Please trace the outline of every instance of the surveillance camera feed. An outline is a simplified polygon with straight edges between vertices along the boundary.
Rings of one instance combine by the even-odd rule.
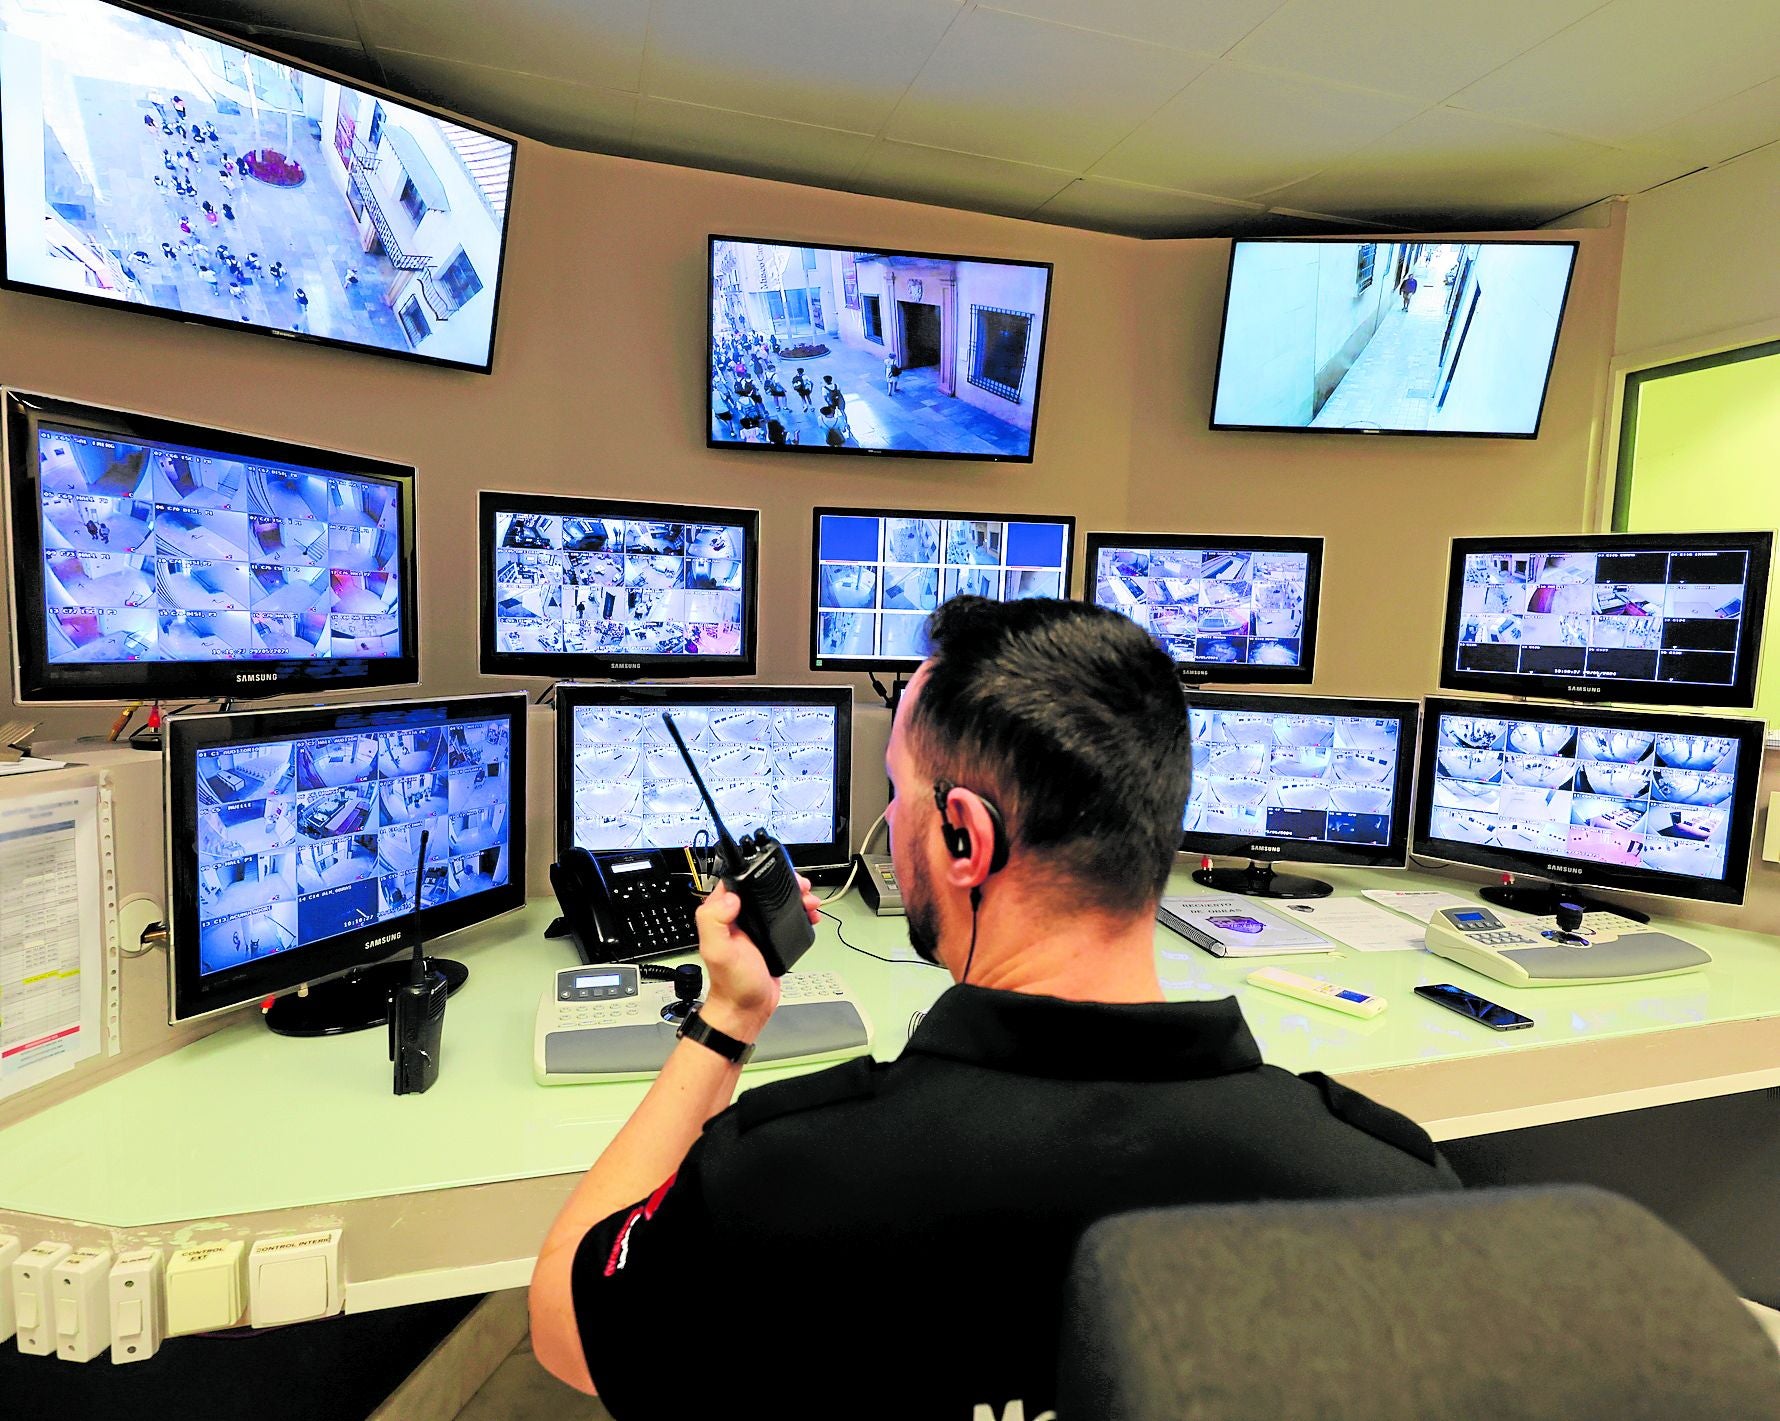
[[[1681,550],[1631,541],[1612,551],[1485,551],[1464,553],[1453,669],[1459,671],[1574,677],[1600,680],[1665,683],[1679,697],[1690,687],[1732,687],[1746,670],[1740,660],[1755,654],[1744,635],[1746,614],[1759,617],[1761,608],[1747,606],[1752,553],[1749,549]]]
[[[1436,839],[1716,881],[1724,879],[1731,831],[1730,814],[1738,770],[1738,744],[1734,738],[1591,726],[1573,719],[1490,718],[1442,713],[1438,716],[1429,836]]]
[[[9,281],[53,293],[103,299],[282,334],[291,333],[478,369],[488,367],[514,144],[189,30],[97,0],[0,0],[0,126],[4,129],[5,265]]]
[[[38,430],[46,651],[50,664],[371,658],[397,657],[402,653],[401,490],[393,481],[248,460],[198,448],[106,437],[42,424]]]
[[[838,710],[832,705],[724,702],[718,697],[707,704],[675,704],[668,708],[731,833],[738,838],[763,828],[786,845],[826,844],[835,838]],[[573,709],[572,842],[591,851],[637,848],[676,848],[714,841],[713,824],[662,719],[663,706],[576,705]]]
[[[421,833],[428,836],[421,907],[472,897],[508,883],[510,745],[506,719],[447,723],[443,712],[434,725],[405,725],[399,730],[348,731],[204,750],[196,755],[200,973],[217,972],[413,912]]]
[[[1051,272],[1045,265],[716,239],[711,244],[710,443],[1012,460],[1030,460]]]
[[[1238,241],[1234,244],[1212,427],[1533,436],[1538,427],[1576,249],[1572,243],[1515,243]]]
[[[1145,546],[1100,547],[1093,572],[1094,601],[1130,617],[1156,637],[1177,663],[1295,668],[1302,662],[1310,554],[1303,552]]]
[[[746,535],[742,525],[690,523],[500,511],[494,513],[495,644],[498,654],[562,653],[730,656],[743,655]]]
[[[1192,779],[1183,828],[1189,833],[1310,841],[1350,847],[1387,846],[1391,841],[1402,723],[1398,719],[1193,707],[1189,708],[1192,750]]]
[[[927,655],[926,620],[939,603],[961,593],[1002,601],[1033,597],[1061,598],[1067,595],[1072,525],[1062,521],[825,513],[819,518],[815,575],[815,667],[826,659],[915,664]]]

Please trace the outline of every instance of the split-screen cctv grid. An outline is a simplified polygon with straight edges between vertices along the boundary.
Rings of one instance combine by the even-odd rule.
[[[508,723],[504,718],[448,724],[441,721],[395,729],[324,734],[203,751],[197,755],[200,973],[214,972],[413,912],[421,831],[429,831],[421,907],[474,896],[508,882],[510,755]]]
[[[1189,708],[1193,770],[1184,823],[1186,832],[1319,841],[1333,844],[1380,845],[1389,844],[1402,725],[1397,719],[1193,708]]]
[[[1158,639],[1176,662],[1296,667],[1301,662],[1309,557],[1306,553],[1237,550],[1125,547],[1101,549],[1092,573],[1095,601],[1129,616]]]
[[[1598,727],[1574,719],[1484,718],[1441,714],[1437,720],[1430,832],[1436,838],[1715,880],[1724,877],[1730,832],[1729,811],[1737,777],[1737,742],[1732,738]]]
[[[926,655],[925,620],[940,602],[960,593],[1007,601],[1030,597],[1064,597],[1067,593],[1068,529],[1057,522],[829,515],[823,517],[818,535],[816,584],[817,650],[821,656],[918,660]]]
[[[742,655],[745,536],[742,526],[564,516],[543,513],[502,511],[495,514],[496,645],[499,652],[511,654],[568,653],[731,656]]]
[[[763,828],[787,844],[822,844],[834,839],[837,714],[833,707],[802,704],[726,704],[716,696],[709,705],[676,705],[670,712],[730,831],[737,836]],[[713,826],[657,708],[579,705],[573,710],[573,842],[588,850],[684,847],[713,840]]]
[[[1650,550],[1621,552],[1479,553],[1466,555],[1461,600],[1457,670],[1498,671],[1727,686],[1735,684],[1749,558],[1745,552],[1726,550],[1703,552]]]
[[[51,663],[392,657],[400,654],[399,491],[390,483],[243,461],[192,449],[120,441],[42,427],[39,434],[46,632]]]

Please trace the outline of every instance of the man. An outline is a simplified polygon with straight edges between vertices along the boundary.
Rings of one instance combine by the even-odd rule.
[[[915,950],[955,978],[889,1065],[864,1060],[752,1090],[726,1110],[739,1072],[714,1050],[682,1041],[645,1101],[573,1194],[543,1246],[531,1288],[532,1344],[541,1363],[576,1387],[599,1390],[614,1417],[685,1416],[1040,1418],[1051,1406],[1063,1282],[1072,1247],[1086,1225],[1109,1213],[1164,1204],[1399,1193],[1457,1185],[1414,1124],[1336,1085],[1264,1066],[1234,1000],[1167,1003],[1156,972],[1154,911],[1177,849],[1191,764],[1184,704],[1170,659],[1129,619],[1083,602],[957,598],[941,606],[928,625],[933,650],[901,698],[887,752],[891,849]],[[779,988],[735,926],[736,899],[721,889],[699,910],[700,942],[712,979],[703,1015],[730,1039],[752,1042],[771,1013]]]

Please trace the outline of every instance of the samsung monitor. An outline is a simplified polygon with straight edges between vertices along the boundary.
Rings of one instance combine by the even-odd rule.
[[[1582,890],[1592,887],[1726,903],[1743,901],[1763,744],[1762,723],[1736,718],[1430,698],[1424,704],[1425,725],[1415,814],[1414,853],[1533,879],[1486,889],[1482,896],[1501,906],[1544,915],[1561,899],[1641,918],[1640,911],[1615,904],[1598,904]]]
[[[491,363],[515,142],[495,133],[333,78],[233,38],[106,0],[0,0],[0,186],[3,190],[3,283],[7,288],[484,372]]]
[[[805,870],[843,865],[849,857],[852,695],[846,686],[561,685],[556,691],[556,820],[558,856],[573,846],[587,850],[686,849],[715,843],[711,820],[661,717],[671,713],[733,836],[765,829],[786,845],[793,863]]]
[[[1457,539],[1452,543],[1439,684],[1444,688],[1579,700],[1745,708],[1754,705],[1773,542],[1772,531],[1742,533],[1569,535]]]
[[[1051,279],[1049,263],[715,236],[709,239],[708,338],[703,380],[708,387],[707,446],[715,448],[1024,462],[1032,460]]]
[[[10,391],[4,397],[7,532],[17,699],[28,702],[123,701],[266,696],[294,692],[412,684],[418,679],[413,468],[379,460]]]
[[[1319,537],[1269,537],[1155,533],[1087,533],[1085,591],[1096,604],[1121,612],[1149,631],[1177,663],[1183,682],[1232,681],[1254,684],[1308,683],[1313,679],[1323,540]]]
[[[482,674],[632,678],[743,676],[755,674],[759,528],[760,514],[754,510],[484,491],[479,498]]]
[[[1069,597],[1075,521],[1071,516],[990,514],[820,507],[814,509],[810,668],[825,671],[915,668],[927,654],[926,621],[939,603],[961,593],[1008,601],[1029,597]]]
[[[326,1034],[379,1024],[408,963],[382,961],[410,946],[416,932],[429,941],[522,905],[525,892],[525,694],[518,693],[171,718],[165,743],[172,1021],[202,1016],[307,984],[324,984],[274,1004],[268,1024],[298,1034]],[[422,830],[428,835],[423,878],[416,886]]]
[[[1416,702],[1189,691],[1187,697],[1192,753],[1192,782],[1185,813],[1182,850],[1191,853],[1248,857],[1247,868],[1200,868],[1193,876],[1202,886],[1265,897],[1302,898],[1326,896],[1332,888],[1325,880],[1274,872],[1278,860],[1345,866],[1402,867],[1406,863],[1418,711]]]
[[[1428,241],[1240,240],[1233,243],[1211,419],[1215,430],[1267,430],[1533,438],[1538,432],[1577,249],[1575,241]]]

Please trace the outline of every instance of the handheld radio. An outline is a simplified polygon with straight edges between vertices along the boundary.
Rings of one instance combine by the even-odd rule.
[[[727,867],[725,882],[742,899],[736,925],[758,948],[773,977],[783,977],[814,943],[815,933],[804,908],[796,874],[785,847],[763,829],[737,843],[730,835],[671,715],[664,713],[662,717],[709,812]]]
[[[393,1090],[396,1095],[426,1092],[436,1081],[439,1073],[443,1022],[449,987],[444,973],[430,968],[424,955],[424,937],[419,926],[429,830],[421,829],[413,913],[412,963],[409,981],[394,991],[390,1006],[388,1046],[393,1068]]]

